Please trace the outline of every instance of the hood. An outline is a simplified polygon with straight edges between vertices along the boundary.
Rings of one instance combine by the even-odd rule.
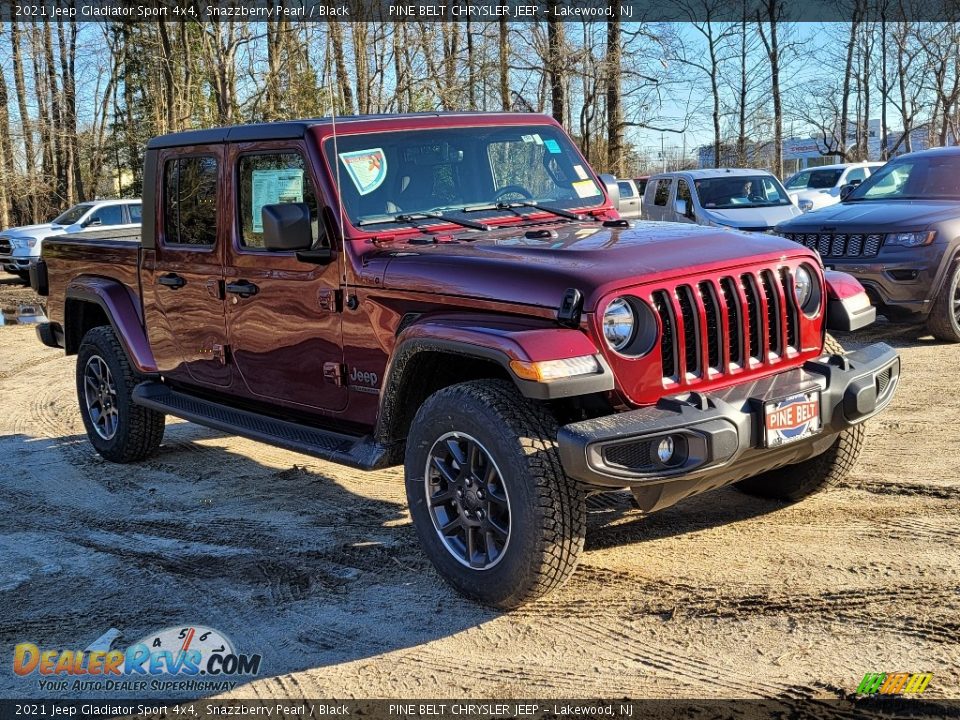
[[[382,286],[392,289],[444,294],[556,308],[567,288],[577,288],[585,295],[584,310],[591,311],[606,293],[641,283],[659,281],[678,276],[694,276],[714,270],[767,261],[771,263],[784,256],[814,255],[798,244],[772,235],[746,233],[687,224],[643,221],[630,227],[605,227],[600,223],[570,223],[553,226],[547,238],[533,238],[526,235],[545,226],[515,228],[459,235],[457,241],[423,245],[395,241],[371,250],[363,256],[363,277],[382,279]]]
[[[720,209],[704,208],[704,212],[717,221],[735,228],[772,227],[801,213],[794,204],[776,206],[735,209]]]
[[[813,214],[807,214],[778,226],[778,232],[798,232],[842,229],[850,231],[876,231],[889,232],[922,230],[938,222],[960,217],[960,203],[953,201],[876,201],[845,202],[826,207]]]
[[[32,225],[16,227],[5,230],[2,234],[8,237],[24,237],[41,239],[50,235],[56,234],[60,234],[64,232],[64,226],[56,225],[50,223]]]

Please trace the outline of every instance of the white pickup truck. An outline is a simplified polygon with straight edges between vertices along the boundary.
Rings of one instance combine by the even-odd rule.
[[[0,232],[0,264],[7,272],[18,275],[28,281],[30,264],[40,258],[43,239],[51,236],[110,228],[115,229],[138,227],[141,222],[141,199],[125,199],[99,200],[77,204],[48,223],[11,228]]]

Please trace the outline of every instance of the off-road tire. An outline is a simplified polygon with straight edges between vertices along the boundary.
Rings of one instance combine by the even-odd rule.
[[[406,491],[414,524],[425,553],[442,576],[461,593],[481,603],[501,609],[512,609],[541,597],[562,585],[574,570],[583,547],[586,525],[585,495],[579,485],[564,474],[557,451],[557,421],[541,407],[523,398],[510,382],[499,380],[478,380],[450,386],[431,395],[416,414],[407,443],[405,459]],[[470,568],[458,561],[442,541],[433,522],[426,497],[425,474],[432,447],[448,433],[465,433],[480,442],[498,467],[510,501],[510,535],[499,562],[485,569]]]
[[[955,304],[958,298],[958,288],[960,288],[960,261],[954,263],[935,302],[927,323],[927,329],[938,339],[945,342],[955,343],[960,342],[960,321],[957,317],[957,311]]]
[[[850,473],[861,453],[865,440],[865,423],[860,423],[841,432],[834,443],[823,453],[807,460],[766,472],[736,483],[735,487],[747,494],[764,498],[795,502],[815,493],[837,485]],[[843,348],[835,339],[828,335],[824,347],[824,352],[830,354],[843,354]]]
[[[118,463],[128,463],[140,461],[155,453],[162,441],[166,415],[134,404],[130,396],[135,386],[147,379],[132,367],[112,328],[107,326],[99,326],[88,331],[81,342],[77,358],[76,374],[77,392],[81,414],[90,442],[101,456],[110,461]],[[107,441],[95,431],[84,395],[84,372],[88,362],[92,356],[98,356],[106,363],[116,387],[116,405],[119,417],[116,434]]]

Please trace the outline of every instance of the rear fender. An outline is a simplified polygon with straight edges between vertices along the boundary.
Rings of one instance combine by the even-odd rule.
[[[138,300],[125,285],[115,280],[94,276],[80,276],[70,281],[64,294],[69,308],[71,301],[97,304],[102,309],[132,364],[142,373],[157,373],[158,369],[144,329],[138,307]],[[70,328],[72,318],[65,311],[64,320],[64,330],[66,338],[66,350],[69,355],[77,352],[80,340]]]
[[[868,295],[857,279],[849,274],[836,271],[824,271],[827,288],[827,330],[848,332],[858,330],[873,323],[876,318],[876,309],[871,305]]]

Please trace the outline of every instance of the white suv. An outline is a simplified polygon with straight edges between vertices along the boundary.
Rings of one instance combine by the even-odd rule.
[[[885,163],[878,162],[861,162],[859,163],[839,164],[807,168],[792,175],[784,184],[788,192],[801,211],[806,212],[839,203],[841,199],[840,192],[844,185],[858,185]]]
[[[40,257],[42,240],[50,236],[103,229],[134,228],[141,224],[141,199],[115,199],[94,201],[77,204],[48,223],[11,228],[0,233],[0,265],[3,269],[24,279],[29,278],[29,265]]]

